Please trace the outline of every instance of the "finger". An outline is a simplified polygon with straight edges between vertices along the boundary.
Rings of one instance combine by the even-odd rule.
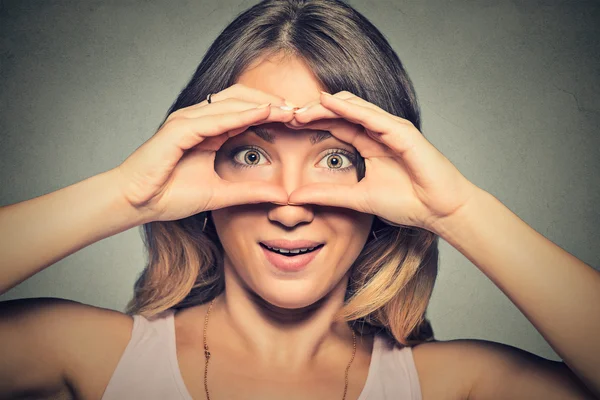
[[[316,105],[320,104],[320,98],[318,98],[314,100],[305,104],[300,108],[294,111],[297,113],[302,113],[304,110]],[[346,91],[343,91],[336,94],[336,96],[338,96],[343,99],[348,99],[356,96],[351,93]]]
[[[275,106],[280,106],[285,105],[285,100],[281,97],[237,83],[219,92],[211,94],[211,110],[217,104],[229,99],[237,99],[258,105],[261,104],[270,103]],[[182,108],[171,113],[165,122],[171,119],[173,115],[185,115],[204,109],[209,104],[206,98],[204,100],[198,103]],[[196,113],[191,117],[198,117]]]
[[[229,112],[239,112],[255,108],[261,104],[253,101],[248,101],[234,98],[230,98],[213,104],[212,102],[210,106],[203,107],[191,108],[190,107],[178,110],[171,114],[165,122],[169,121],[176,118],[197,118],[206,115],[223,114]],[[293,117],[293,110],[287,111],[277,107],[271,107],[271,115],[278,120],[285,121],[290,121]]]
[[[319,100],[310,103],[295,111],[293,120],[288,123],[289,127],[299,127],[310,122],[315,120],[340,117],[330,109],[322,105],[319,98]],[[380,113],[388,114],[386,112],[377,106],[362,99],[348,92],[341,92],[333,96],[335,97],[361,105],[362,105]]]
[[[307,114],[300,114],[294,113],[293,119],[286,123],[286,126],[293,129],[300,129],[305,128],[307,124],[317,120],[324,120],[328,119],[341,118],[341,116],[330,110],[324,107],[319,104],[307,110]]]
[[[251,102],[256,102],[260,104],[269,103],[273,104],[275,106],[285,106],[285,99],[279,96],[274,95],[261,90],[249,87],[239,83],[237,83],[221,91],[211,95],[211,104],[216,103],[231,98],[235,98]],[[201,102],[191,107],[199,106],[200,107],[208,105],[208,101],[206,99]]]
[[[305,123],[310,120],[312,116],[316,116],[313,119],[338,118],[339,116],[328,109],[321,106],[320,103],[320,98],[319,98],[306,104],[302,107],[298,109],[294,110],[295,118],[290,124],[296,126]],[[336,96],[345,99],[351,98],[353,95],[348,92],[339,92]]]
[[[291,127],[295,129],[321,130],[330,132],[336,138],[353,146],[363,158],[378,157],[391,157],[395,156],[394,152],[386,145],[382,143],[382,140],[371,133],[362,126],[346,120],[339,116],[337,119],[318,120],[299,127]]]
[[[187,150],[199,144],[206,138],[220,135],[227,132],[229,137],[233,136],[229,131],[234,130],[239,131],[239,128],[251,126],[251,125],[268,121],[271,107],[267,105],[266,107],[222,114],[211,115],[193,119],[185,118],[174,119],[164,124],[162,129],[157,134],[160,140],[174,142],[181,151]]]
[[[277,115],[277,113],[273,113],[274,108],[272,108],[271,113],[267,119],[256,122],[249,125],[245,125],[235,129],[229,130],[226,135],[218,135],[205,138],[202,142],[195,146],[203,150],[214,151],[218,151],[229,138],[236,136],[248,130],[251,126],[264,124],[267,123],[279,122],[286,123],[294,116],[286,115]]]
[[[262,181],[231,182],[223,180],[222,186],[215,190],[215,194],[209,203],[209,209],[217,209],[244,204],[252,204],[269,202],[284,205],[286,205],[288,200],[288,193],[279,185],[270,184]]]
[[[350,101],[369,108],[382,113],[388,113],[378,106],[365,100],[358,96],[350,92],[346,91],[342,91],[333,95],[334,97],[348,101]]]
[[[370,108],[351,102],[340,99],[328,94],[322,94],[321,99],[321,104],[337,114],[350,121],[361,125],[372,132],[376,137],[380,137],[382,142],[401,155],[413,148],[421,135],[419,131],[408,120],[392,118],[393,116],[388,113],[382,114]]]
[[[301,186],[289,195],[288,204],[292,205],[311,204],[346,208],[365,213],[372,213],[367,206],[368,202],[365,195],[357,189],[359,184],[348,185],[340,184],[331,184],[320,183]]]

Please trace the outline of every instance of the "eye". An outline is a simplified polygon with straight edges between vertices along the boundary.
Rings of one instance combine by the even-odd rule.
[[[330,149],[326,154],[319,165],[324,162],[326,163],[323,166],[329,169],[334,172],[338,172],[347,171],[354,168],[354,164],[356,160],[355,155],[345,150],[341,149]]]
[[[253,146],[249,146],[242,148],[237,148],[231,151],[230,156],[231,161],[233,166],[237,167],[244,168],[260,165],[258,161],[262,158],[266,158],[257,147]]]
[[[352,153],[342,149],[329,149],[318,165],[322,166],[333,172],[343,172],[354,168],[356,160],[356,156]],[[261,158],[267,158],[257,146],[245,146],[240,148],[236,148],[229,152],[229,158],[232,165],[237,168],[245,168],[262,165],[260,162]]]

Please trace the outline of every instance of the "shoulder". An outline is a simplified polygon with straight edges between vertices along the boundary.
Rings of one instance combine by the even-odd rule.
[[[564,363],[549,360],[515,347],[491,341],[472,339],[457,339],[459,340],[426,342],[412,348],[424,400],[431,399],[496,399],[500,398],[547,399],[594,399]]]
[[[68,365],[65,371],[67,379],[73,384],[75,391],[79,394],[78,398],[100,398],[104,391],[125,349],[131,338],[133,326],[133,317],[117,311],[70,301],[60,300],[55,303],[54,318],[55,330],[61,332],[61,344],[63,349],[68,352]]]
[[[66,299],[45,297],[13,300],[2,302],[1,307],[4,322],[13,325],[26,337],[24,341],[31,344],[33,357],[44,357],[47,361],[61,366],[63,376],[78,398],[100,398],[121,356],[131,337],[134,318],[118,311],[93,306]]]
[[[41,298],[30,298],[6,301],[2,303],[3,318],[7,318],[10,323],[21,325],[28,328],[33,328],[27,332],[46,336],[51,343],[56,343],[65,351],[80,346],[101,346],[103,342],[121,342],[129,340],[133,324],[133,318],[118,311],[89,305],[71,300],[58,298],[45,297]]]

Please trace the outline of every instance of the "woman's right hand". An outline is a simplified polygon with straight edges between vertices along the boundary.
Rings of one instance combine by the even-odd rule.
[[[202,212],[236,205],[266,202],[287,203],[288,195],[282,187],[264,182],[231,182],[221,179],[215,171],[214,164],[216,152],[228,138],[243,132],[251,126],[274,122],[290,122],[294,117],[294,112],[281,110],[278,105],[284,105],[284,99],[240,84],[236,84],[211,96],[211,105],[205,100],[200,103],[173,112],[157,132],[116,168],[119,186],[126,201],[143,214],[145,221],[164,221],[181,219]],[[271,103],[274,107],[256,108],[261,104]]]

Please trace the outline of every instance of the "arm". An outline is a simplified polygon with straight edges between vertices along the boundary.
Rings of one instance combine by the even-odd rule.
[[[61,259],[95,242],[144,223],[139,212],[124,199],[118,187],[116,176],[120,171],[113,169],[51,193],[32,199],[0,208],[0,254],[0,294],[1,294]]]
[[[492,195],[479,189],[468,203],[454,214],[433,224],[435,232],[463,254],[501,289],[531,322],[563,360],[566,365],[591,391],[600,397],[600,371],[597,367],[600,359],[600,300],[600,273],[556,245],[537,232],[519,218]]]
[[[0,302],[0,399],[53,399],[100,398],[101,391],[96,397],[90,390],[101,389],[110,377],[101,371],[114,371],[123,352],[131,337],[133,319],[117,311],[95,307],[69,300],[56,298],[28,298]],[[96,380],[94,385],[87,384],[92,378]]]
[[[548,360],[518,348],[500,343],[476,339],[457,339],[448,341],[424,342],[413,347],[413,352],[420,382],[423,399],[432,399],[449,398],[475,400],[537,400],[591,400],[596,399],[564,363]]]
[[[582,385],[580,379],[562,362],[551,361],[517,348],[499,343],[477,340],[469,340],[462,343],[464,348],[463,353],[470,357],[469,363],[472,385],[468,396],[468,400],[506,399],[515,400],[522,399],[533,400],[537,399],[544,400],[592,400],[597,399],[586,387]]]

